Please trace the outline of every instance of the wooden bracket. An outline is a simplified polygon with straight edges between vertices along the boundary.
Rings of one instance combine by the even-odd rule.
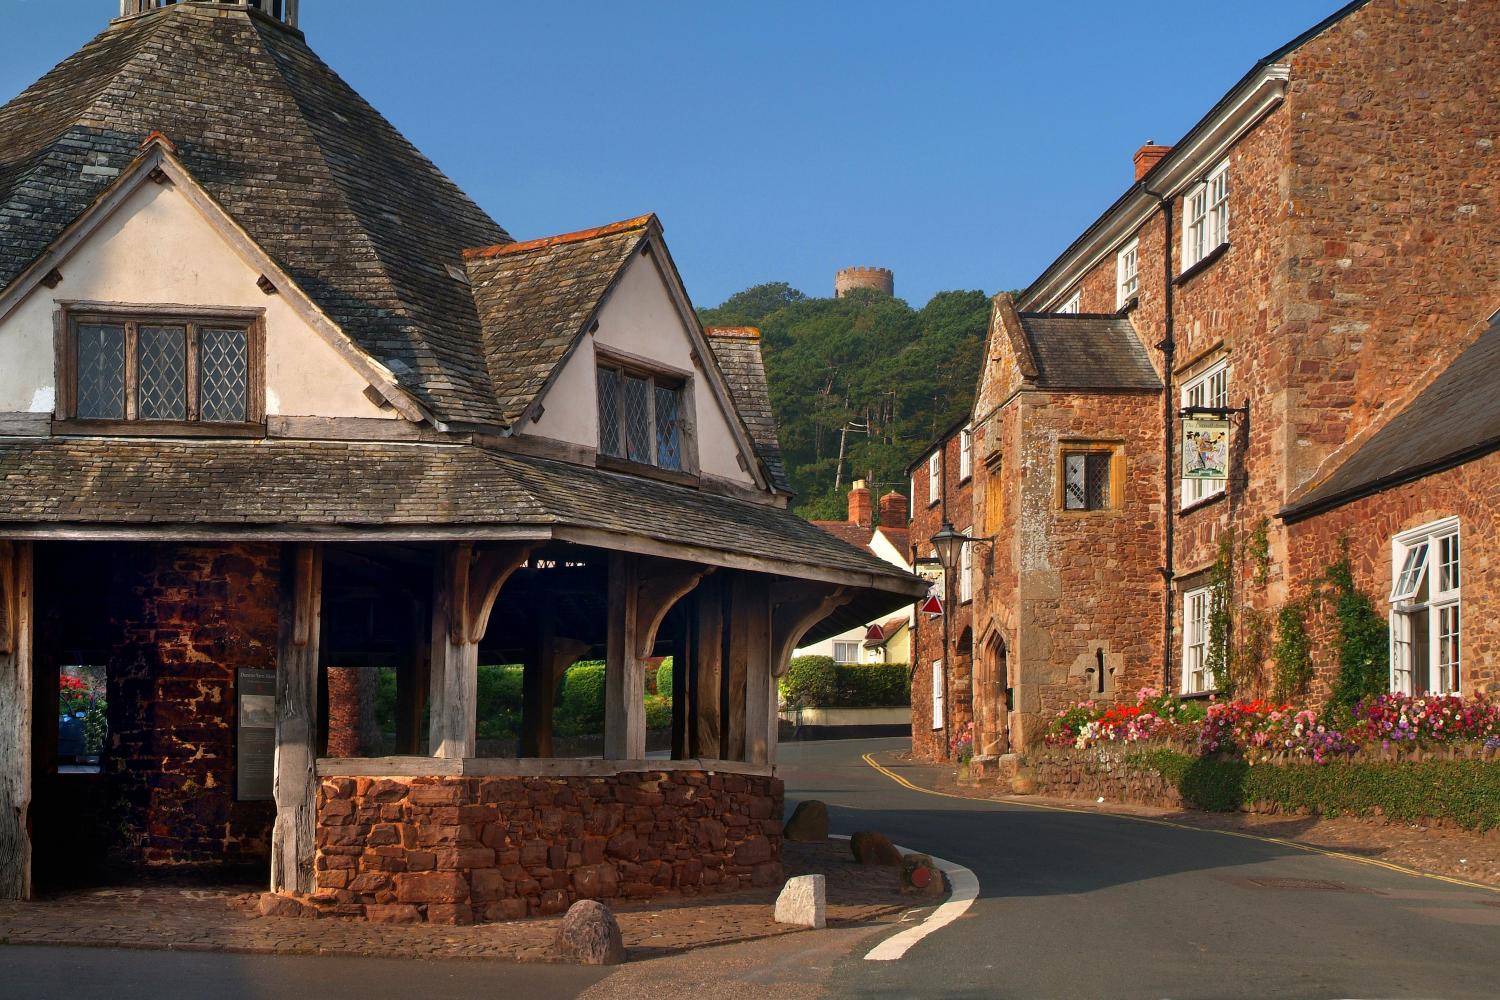
[[[651,656],[662,621],[677,601],[694,589],[701,580],[714,571],[714,567],[697,564],[688,564],[668,560],[642,559],[637,575],[637,610],[638,626],[636,656],[643,660]]]
[[[485,637],[491,612],[501,590],[512,574],[524,564],[539,543],[498,546],[477,551],[471,543],[462,543],[457,546],[452,565],[450,636],[455,644],[477,644]]]
[[[297,545],[295,553],[293,644],[298,647],[307,647],[311,638],[311,623],[317,616],[319,603],[321,599],[321,561],[318,557],[316,542]]]
[[[793,651],[806,633],[838,608],[852,600],[853,594],[847,588],[837,587],[830,591],[820,588],[807,588],[800,593],[790,592],[773,596],[772,613],[772,668],[774,677],[785,675]]]

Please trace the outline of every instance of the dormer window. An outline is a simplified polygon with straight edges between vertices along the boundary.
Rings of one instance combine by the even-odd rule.
[[[260,399],[261,339],[258,319],[244,315],[177,315],[79,311],[68,315],[66,342],[60,360],[59,418],[79,422],[134,425],[138,430],[180,430],[186,425],[244,425],[258,423],[264,416]]]
[[[682,423],[685,406],[686,380],[681,377],[608,363],[597,368],[599,433],[599,451],[604,456],[679,472],[684,468]]]

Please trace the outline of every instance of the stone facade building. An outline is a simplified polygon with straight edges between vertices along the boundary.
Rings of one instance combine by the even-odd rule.
[[[1495,526],[1485,484],[1492,418],[1455,390],[1488,356],[1481,335],[1500,301],[1500,200],[1494,146],[1500,127],[1500,90],[1491,85],[1500,11],[1494,4],[1358,0],[1260,61],[1174,145],[1146,144],[1134,157],[1135,182],[1013,301],[997,300],[972,424],[982,472],[974,488],[976,535],[998,534],[991,560],[981,551],[973,625],[981,664],[994,652],[1006,680],[974,685],[976,701],[997,706],[980,748],[992,754],[1034,743],[1058,706],[1088,696],[1126,696],[1147,685],[1195,696],[1230,687],[1245,695],[1276,692],[1275,623],[1284,608],[1306,608],[1312,634],[1328,636],[1312,596],[1346,546],[1357,580],[1393,628],[1391,682],[1397,689],[1469,691],[1494,679],[1482,600]],[[1209,479],[1208,437],[1186,437],[1182,410],[1227,420],[1227,474]],[[1315,642],[1311,678],[1297,698],[1326,695],[1337,669],[1336,649]],[[1071,344],[1088,386],[1057,384],[1044,355]],[[1155,377],[1124,387],[1119,381],[1144,359]],[[1416,435],[1414,414],[1426,414],[1445,434]],[[1464,611],[1459,608],[1460,537]]]
[[[288,908],[379,919],[458,923],[558,911],[577,898],[719,891],[780,878],[781,781],[775,776],[775,684],[795,645],[891,615],[925,591],[919,579],[792,516],[756,339],[702,330],[653,215],[557,237],[516,242],[309,49],[290,0],[122,0],[121,18],[0,111],[0,898],[13,898],[112,866],[180,870],[247,865]],[[602,757],[554,757],[553,704],[566,667],[591,655],[606,661]],[[516,756],[483,756],[476,738],[479,663],[525,665]],[[673,655],[671,759],[645,759],[644,665]],[[84,755],[59,707],[85,676],[100,679],[107,731],[96,754]],[[377,686],[390,717],[367,726]]]
[[[973,690],[970,683],[974,644],[973,619],[975,587],[979,580],[974,563],[987,557],[984,547],[968,546],[966,564],[956,567],[951,582],[941,568],[930,540],[946,521],[965,533],[974,533],[975,439],[966,420],[947,428],[908,470],[913,504],[910,538],[913,563],[921,575],[932,581],[932,593],[938,603],[928,610],[919,604],[913,626],[911,680],[913,753],[930,758],[944,757],[951,748],[951,734],[958,733],[973,719]]]

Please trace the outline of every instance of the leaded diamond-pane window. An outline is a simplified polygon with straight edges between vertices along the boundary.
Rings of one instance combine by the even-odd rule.
[[[635,371],[620,367],[601,365],[597,373],[600,454],[673,471],[683,470],[683,386],[667,376]]]
[[[681,470],[681,455],[679,421],[680,390],[661,386],[655,386],[655,411],[657,464],[664,469]]]
[[[200,415],[202,420],[217,422],[242,422],[247,419],[249,354],[247,332],[242,329],[203,329],[199,338]]]
[[[84,419],[123,419],[125,415],[125,330],[123,326],[96,325],[80,325],[77,335],[77,415]]]
[[[624,398],[626,457],[630,461],[646,463],[651,462],[650,407],[650,385],[648,379],[627,375],[623,378]]]
[[[599,449],[603,454],[614,457],[623,457],[621,429],[619,417],[620,407],[620,375],[618,371],[601,367],[597,372],[599,423]]]
[[[108,314],[70,316],[70,344],[60,417],[94,421],[128,421],[169,426],[189,422],[248,424],[262,419],[261,407],[255,385],[260,376],[257,358],[258,331],[253,325],[223,319],[207,322],[172,316],[131,317]]]
[[[138,411],[141,420],[185,420],[187,416],[187,354],[186,331],[183,327],[141,326],[138,335]]]
[[[1109,452],[1076,452],[1063,455],[1063,476],[1064,510],[1102,510],[1108,508],[1110,497],[1110,468],[1112,457]]]

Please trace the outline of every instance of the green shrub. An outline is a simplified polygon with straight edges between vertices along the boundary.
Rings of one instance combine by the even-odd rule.
[[[523,667],[511,665],[480,665],[477,672],[477,733],[480,738],[498,739],[512,737],[519,732],[521,721]]]
[[[835,704],[840,707],[898,707],[910,704],[910,675],[906,664],[862,664],[858,665],[840,665],[837,669],[837,687]]]
[[[1441,818],[1477,832],[1500,828],[1500,763],[1472,760],[1338,762],[1322,766],[1303,764],[1248,764],[1238,759],[1206,758],[1167,749],[1150,749],[1131,756],[1131,765],[1160,773],[1178,789],[1186,806],[1211,811],[1235,811],[1246,803],[1273,804],[1285,810],[1305,809],[1329,816],[1378,814],[1399,822]]]
[[[789,705],[804,707],[827,707],[834,703],[838,690],[838,671],[832,657],[811,655],[793,658],[780,682],[780,693]]]
[[[565,673],[560,696],[557,700],[553,723],[557,731],[565,735],[597,734],[603,732],[605,713],[605,665],[599,661],[582,661],[569,668]]]
[[[655,689],[656,693],[670,699],[673,693],[673,661],[671,657],[667,657],[659,666],[655,675]]]
[[[645,703],[646,726],[648,730],[669,730],[672,726],[672,714],[673,704],[671,698],[658,695],[646,695]]]

